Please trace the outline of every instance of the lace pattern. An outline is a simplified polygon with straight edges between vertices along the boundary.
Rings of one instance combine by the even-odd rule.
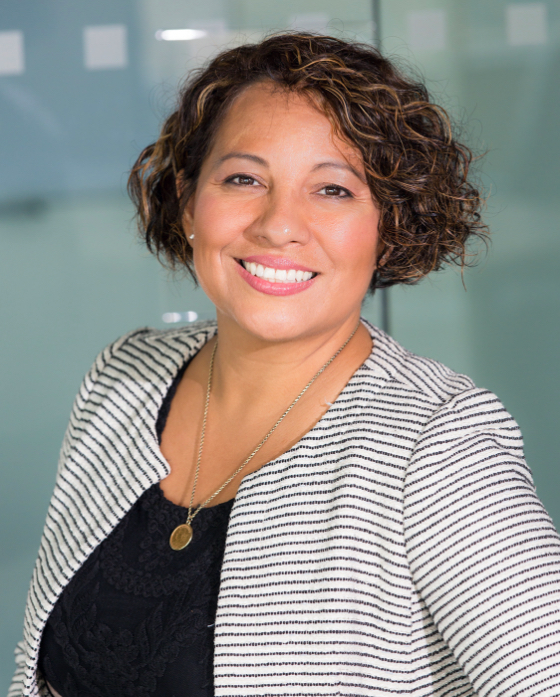
[[[171,550],[168,543],[170,531],[185,519],[187,510],[166,500],[158,484],[145,492],[111,534],[95,551],[66,587],[49,618],[43,639],[40,664],[45,677],[63,697],[148,697],[152,695],[213,695],[213,629],[227,526],[233,501],[200,511],[194,525],[195,535],[189,547],[179,552]]]

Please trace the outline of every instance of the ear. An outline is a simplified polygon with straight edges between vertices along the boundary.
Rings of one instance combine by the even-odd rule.
[[[192,243],[190,237],[194,233],[193,212],[194,197],[192,194],[184,208],[182,214],[182,227],[189,243],[192,247]],[[184,177],[184,171],[182,170],[176,175],[175,179],[176,195],[180,203],[185,190],[186,183]]]
[[[182,215],[182,220],[184,233],[186,236],[188,244],[192,247],[193,246],[194,232],[194,195],[191,195],[184,208]]]

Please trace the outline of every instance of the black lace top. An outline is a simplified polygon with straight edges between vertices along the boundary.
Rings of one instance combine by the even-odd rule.
[[[157,483],[142,495],[109,536],[96,549],[67,585],[49,617],[42,639],[39,667],[46,680],[63,697],[209,697],[213,695],[213,647],[214,623],[227,527],[233,500],[201,511],[194,522],[195,535],[189,546],[180,552],[171,550],[168,540],[173,527],[186,521],[186,509],[167,500]],[[157,428],[160,439],[177,385],[184,371],[184,367],[171,387],[159,415]]]

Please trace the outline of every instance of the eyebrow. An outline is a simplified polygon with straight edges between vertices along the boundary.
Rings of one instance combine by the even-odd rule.
[[[270,164],[266,160],[256,155],[248,153],[234,151],[222,156],[216,163],[216,167],[231,159],[244,159],[252,161],[260,165],[268,168]],[[325,168],[336,168],[348,171],[355,175],[359,180],[365,183],[365,177],[349,164],[335,161],[324,161],[326,162],[319,163],[312,168],[312,171],[316,171]]]
[[[350,172],[356,176],[359,180],[365,183],[364,176],[358,172],[355,168],[348,164],[334,161],[328,161],[317,164],[313,167],[312,171],[316,171],[323,168],[333,168],[342,169]]]
[[[265,167],[269,167],[269,163],[264,159],[258,156],[247,153],[234,151],[227,154],[223,156],[217,161],[216,166],[219,166],[226,161],[232,159],[244,159],[252,161],[260,165]]]

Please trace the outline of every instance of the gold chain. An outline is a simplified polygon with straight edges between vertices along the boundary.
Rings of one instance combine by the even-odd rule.
[[[196,515],[228,486],[231,482],[246,466],[265,444],[273,433],[293,408],[316,380],[344,349],[356,333],[360,323],[359,322],[349,337],[330,359],[323,365],[279,418],[253,451],[225,482],[193,512],[192,508],[198,480],[203,449],[213,375],[214,361],[218,344],[217,339],[214,346],[211,357],[208,378],[200,441],[193,485],[186,523],[178,527],[172,535],[181,528],[189,527]],[[189,543],[192,532],[191,528],[186,545],[179,544],[175,547],[172,541],[171,545],[175,549],[181,549]]]

